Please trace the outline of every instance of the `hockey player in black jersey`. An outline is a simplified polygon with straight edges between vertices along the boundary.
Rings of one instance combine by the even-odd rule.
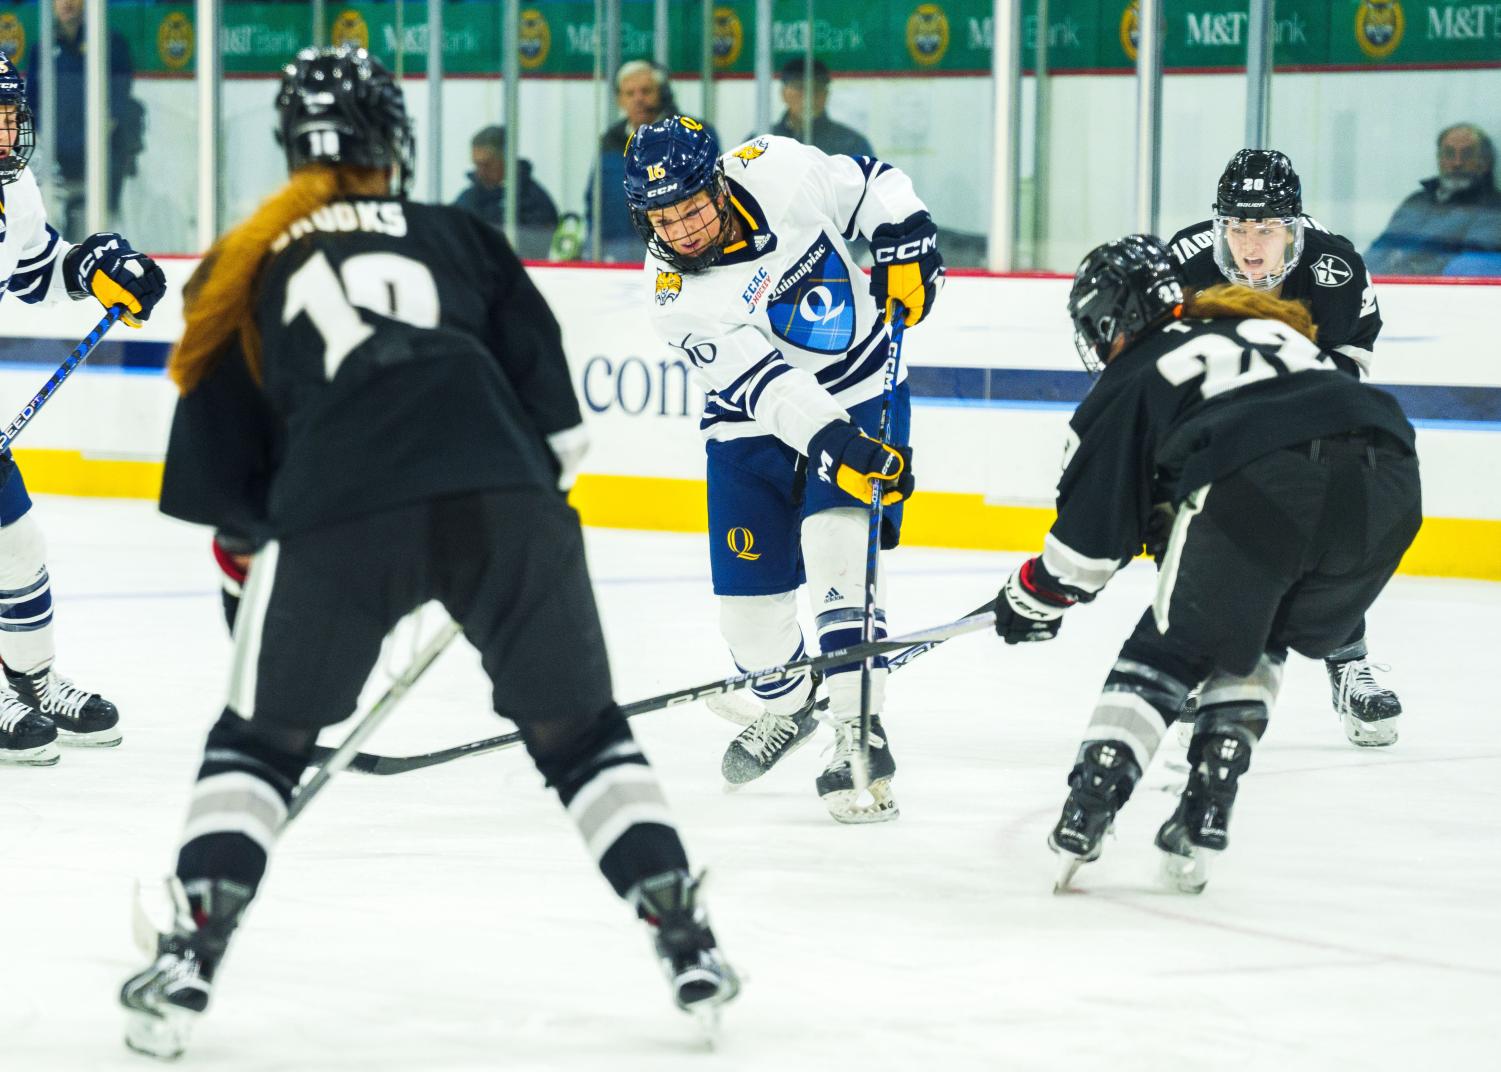
[[[1374,346],[1382,326],[1375,289],[1363,260],[1346,238],[1328,231],[1303,212],[1300,180],[1286,155],[1272,150],[1246,149],[1234,155],[1219,180],[1213,218],[1181,230],[1167,243],[1189,289],[1198,290],[1228,282],[1308,304],[1317,328],[1317,340],[1340,369],[1358,378],[1371,372]],[[1333,705],[1351,742],[1361,746],[1386,746],[1396,742],[1402,706],[1396,694],[1376,681],[1369,658],[1363,619],[1348,639],[1325,659]],[[1184,716],[1191,716],[1195,700],[1191,697]]]
[[[178,911],[154,961],[122,986],[129,1045],[158,1057],[181,1053],[189,1025],[205,1010],[230,938],[259,885],[320,729],[350,716],[389,629],[428,599],[441,601],[480,653],[497,710],[518,723],[529,753],[578,826],[603,875],[649,927],[678,1006],[697,1015],[735,997],[738,979],[720,956],[656,778],[612,696],[610,674],[577,517],[558,490],[582,426],[556,320],[501,235],[461,210],[406,200],[413,144],[402,94],[389,73],[360,49],[305,50],[286,68],[277,104],[290,181],[210,250],[186,289],[186,329],[169,366],[181,392],[168,449],[161,506],[171,516],[216,527],[239,541],[220,548],[221,562],[256,546],[238,613],[229,701],[207,739],[169,892]]]
[[[1135,235],[1102,245],[1084,258],[1068,299],[1080,355],[1099,378],[1070,419],[1069,455],[1058,489],[1058,515],[1039,555],[1022,564],[995,599],[996,629],[1008,643],[1053,639],[1067,607],[1090,600],[1146,542],[1157,503],[1174,511],[1154,597],[1109,673],[1069,779],[1070,792],[1049,844],[1064,859],[1059,885],[1065,887],[1080,864],[1098,858],[1102,840],[1194,686],[1202,686],[1186,787],[1176,810],[1156,835],[1167,877],[1177,888],[1197,893],[1206,880],[1206,854],[1225,849],[1230,809],[1278,690],[1287,649],[1320,659],[1341,644],[1389,579],[1421,524],[1419,477],[1411,427],[1392,397],[1338,372],[1329,354],[1312,343],[1314,328],[1304,307],[1249,288],[1226,285],[1186,296],[1180,270],[1157,238]]]

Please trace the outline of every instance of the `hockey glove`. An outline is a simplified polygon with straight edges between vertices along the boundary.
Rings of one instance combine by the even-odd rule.
[[[912,214],[903,222],[883,224],[874,229],[869,241],[874,263],[871,274],[870,291],[888,323],[892,320],[895,305],[900,305],[906,309],[905,326],[914,327],[928,314],[936,300],[945,278],[943,259],[937,248],[937,230],[928,213],[924,211]]]
[[[212,544],[213,554],[221,572],[221,595],[226,622],[230,632],[233,632],[241,595],[253,555],[258,548],[256,542],[220,531],[215,534]]]
[[[1009,644],[1046,641],[1054,638],[1059,631],[1063,612],[1078,600],[1059,590],[1062,586],[1047,570],[1039,557],[1033,557],[1022,564],[1009,578],[995,599],[996,632]]]
[[[559,467],[557,486],[559,491],[566,493],[572,489],[584,457],[589,449],[589,435],[584,425],[580,424],[571,428],[550,434],[546,438]]]
[[[879,480],[882,486],[882,505],[888,506],[911,496],[915,488],[911,467],[911,447],[885,445],[866,435],[852,422],[835,420],[815,434],[809,444],[809,472],[818,480],[836,485],[850,495],[868,504],[872,501],[871,480]]]
[[[1145,553],[1149,556],[1160,566],[1166,551],[1176,517],[1176,508],[1172,502],[1155,503],[1149,516],[1143,542]]]
[[[64,277],[70,297],[78,301],[91,294],[107,308],[119,304],[126,310],[122,318],[127,325],[139,328],[166,292],[167,284],[161,268],[149,257],[136,251],[119,234],[106,232],[92,235],[70,250],[64,259]]]

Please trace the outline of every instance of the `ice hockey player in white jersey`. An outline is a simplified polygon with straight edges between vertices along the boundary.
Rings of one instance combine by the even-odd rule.
[[[832,156],[784,137],[760,136],[721,156],[714,134],[692,117],[673,115],[638,129],[626,151],[625,189],[633,221],[647,245],[646,270],[655,329],[690,363],[708,396],[701,426],[706,442],[711,569],[722,633],[738,666],[748,670],[778,664],[805,653],[795,594],[805,580],[823,651],[860,640],[872,478],[883,488],[882,549],[897,546],[904,500],[914,491],[908,433],[910,406],[903,367],[892,398],[887,443],[877,441],[891,318],[900,309],[909,328],[929,314],[944,279],[934,224],[906,174],[872,157]],[[835,733],[832,757],[816,781],[816,789],[836,821],[867,822],[896,818],[891,743],[880,718],[886,670],[879,660],[872,680],[870,776],[874,803],[856,804],[851,766],[860,715],[859,666],[828,675],[828,719]],[[814,733],[816,681],[806,676],[755,690],[764,712],[729,745],[721,770],[735,786],[759,777]],[[845,244],[858,235],[868,239],[875,263],[868,289]],[[877,596],[876,636],[885,636],[884,598]]]
[[[41,531],[30,512],[31,502],[22,476],[8,448],[0,451],[0,653],[8,689],[0,690],[0,762],[47,766],[58,761],[57,743],[99,746],[117,745],[122,740],[116,707],[98,694],[79,687],[55,673],[50,583]],[[49,304],[95,297],[105,306],[123,305],[126,323],[138,328],[167,289],[161,268],[115,233],[94,234],[77,245],[66,243],[48,223],[38,184],[27,166],[35,144],[31,115],[26,103],[24,79],[0,52],[0,298],[7,293],[29,304]]]

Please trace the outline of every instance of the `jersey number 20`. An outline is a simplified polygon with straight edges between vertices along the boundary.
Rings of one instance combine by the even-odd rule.
[[[288,278],[282,324],[288,324],[305,312],[324,341],[324,371],[330,382],[349,353],[374,334],[375,330],[361,318],[355,306],[418,328],[435,328],[439,322],[439,300],[437,286],[428,267],[419,261],[394,253],[378,252],[355,255],[344,261],[337,276],[322,250],[318,252]]]

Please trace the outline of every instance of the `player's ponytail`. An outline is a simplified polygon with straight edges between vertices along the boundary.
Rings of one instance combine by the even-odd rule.
[[[281,189],[267,198],[248,219],[221,237],[206,254],[184,287],[184,331],[170,358],[167,371],[183,395],[191,392],[210,373],[236,333],[252,378],[261,383],[260,339],[255,324],[254,300],[259,273],[274,240],[296,220],[316,211],[355,185],[381,173],[359,168],[308,165],[295,170]]]
[[[1186,319],[1268,319],[1281,321],[1311,341],[1316,342],[1317,328],[1308,307],[1300,301],[1276,298],[1266,292],[1231,284],[1223,284],[1208,288],[1192,295],[1185,304],[1182,316]]]

